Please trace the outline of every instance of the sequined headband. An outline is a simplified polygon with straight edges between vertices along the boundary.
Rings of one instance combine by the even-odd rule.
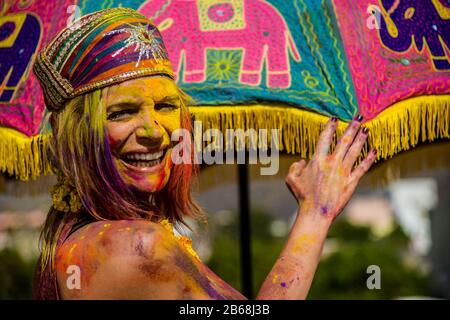
[[[73,24],[62,30],[39,54],[34,65],[33,70],[42,87],[47,108],[51,111],[61,110],[67,101],[82,94],[128,80],[149,75],[162,75],[174,78],[173,71],[160,33],[154,24],[148,19],[133,9],[117,8],[99,11],[82,17]]]

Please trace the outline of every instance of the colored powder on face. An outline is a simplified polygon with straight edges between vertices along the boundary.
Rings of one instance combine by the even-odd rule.
[[[146,131],[146,136],[149,137],[153,137],[157,134],[155,129],[147,124],[145,124],[144,127],[145,133]]]
[[[109,89],[107,95],[106,104],[111,105],[119,101],[144,101],[146,106],[138,108],[138,113],[129,116],[132,121],[145,121],[143,128],[147,137],[162,138],[161,145],[170,145],[170,134],[175,130],[180,128],[180,108],[176,108],[170,112],[161,113],[154,108],[157,102],[168,97],[178,100],[178,90],[174,83],[163,78],[148,78],[131,80]],[[133,170],[129,170],[121,165],[119,160],[115,159],[122,177],[127,184],[134,185],[143,190],[153,192],[160,190],[166,185],[170,175],[172,165],[171,162],[166,160],[162,169],[157,172],[149,174],[138,173]],[[114,126],[109,123],[108,132],[109,141],[113,154],[119,154],[119,148],[125,148],[127,145],[132,147],[134,145],[126,139],[131,130],[137,130],[127,123],[114,123]],[[148,88],[154,88],[154,90],[148,90]]]
[[[166,179],[166,171],[161,171],[163,172],[160,172],[159,176],[155,177],[151,177],[153,178],[151,179],[153,184],[156,185],[156,190],[160,190],[166,184],[168,179]]]
[[[117,147],[121,142],[120,140],[117,140],[113,138],[113,136],[108,133],[108,141],[111,148],[111,150],[115,150]]]

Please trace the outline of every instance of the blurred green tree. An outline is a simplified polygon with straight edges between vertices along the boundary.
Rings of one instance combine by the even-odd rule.
[[[15,249],[7,247],[0,252],[0,299],[32,299],[32,286],[34,269],[35,263],[33,262],[25,261]]]
[[[323,257],[319,265],[308,299],[391,299],[406,296],[428,296],[432,295],[427,276],[416,267],[408,265],[404,260],[405,254],[408,250],[409,240],[397,224],[390,234],[382,238],[375,238],[372,233],[370,227],[352,225],[342,217],[335,222],[330,230],[328,239],[336,244],[336,250],[328,255]],[[233,214],[234,219],[226,226],[215,225],[213,218],[210,224],[210,228],[214,236],[213,247],[213,253],[208,263],[212,270],[237,289],[241,289],[240,276],[239,239],[237,215]],[[273,218],[262,210],[252,211],[252,244],[254,287],[253,293],[256,294],[280,253],[287,237],[276,237],[271,234],[270,228]],[[370,265],[378,265],[381,270],[381,290],[369,290],[366,285],[367,278],[371,275],[365,272]]]

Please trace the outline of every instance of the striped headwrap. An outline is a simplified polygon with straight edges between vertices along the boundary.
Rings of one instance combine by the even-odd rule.
[[[174,78],[173,71],[160,33],[154,24],[147,18],[134,10],[125,8],[116,8],[99,11],[82,17],[71,25],[61,31],[38,55],[33,69],[43,88],[46,105],[50,111],[61,110],[67,101],[82,94],[134,78],[152,75],[162,75]]]

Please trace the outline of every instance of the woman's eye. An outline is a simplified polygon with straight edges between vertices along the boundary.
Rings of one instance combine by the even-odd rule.
[[[110,121],[126,119],[127,118],[136,112],[135,110],[127,109],[123,110],[117,111],[111,113],[107,116],[107,120],[112,120]]]
[[[174,104],[164,103],[159,103],[155,105],[154,109],[158,111],[168,111],[173,110],[178,108],[178,106]]]

